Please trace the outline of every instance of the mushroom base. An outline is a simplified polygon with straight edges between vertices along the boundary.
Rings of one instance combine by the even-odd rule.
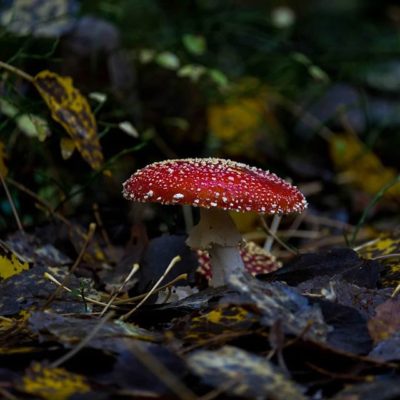
[[[186,242],[192,249],[204,249],[208,251],[210,255],[212,271],[212,278],[210,285],[214,287],[221,286],[227,283],[227,279],[231,273],[244,273],[245,269],[244,264],[239,251],[239,247],[242,241],[242,238],[228,212],[220,209],[202,209],[200,211],[200,220],[198,224],[193,227]]]
[[[228,277],[233,274],[243,274],[245,270],[244,264],[240,254],[238,246],[231,246],[225,247],[215,244],[208,250],[210,256],[212,271],[212,277],[210,282],[210,286],[215,287],[221,286],[225,285],[228,281]]]

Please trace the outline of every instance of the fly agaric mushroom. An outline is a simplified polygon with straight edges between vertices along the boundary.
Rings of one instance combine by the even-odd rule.
[[[133,174],[123,185],[123,194],[126,199],[142,202],[158,202],[162,204],[189,205],[200,207],[200,219],[198,224],[191,229],[186,243],[193,249],[207,249],[211,259],[213,274],[210,284],[215,287],[225,284],[230,274],[244,273],[245,269],[239,250],[242,238],[230,216],[228,211],[246,212],[253,211],[265,214],[275,214],[298,213],[305,209],[307,203],[302,193],[296,188],[268,171],[229,160],[214,158],[194,158],[188,159],[168,160],[151,164]]]

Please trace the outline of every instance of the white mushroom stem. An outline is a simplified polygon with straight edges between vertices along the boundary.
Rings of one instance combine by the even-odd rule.
[[[228,212],[220,209],[214,208],[209,209],[200,208],[200,219],[198,224],[191,229],[186,243],[193,249],[205,249],[209,252],[212,269],[212,278],[210,285],[214,287],[221,286],[227,283],[227,279],[230,274],[244,273],[245,267],[239,251],[242,238]]]

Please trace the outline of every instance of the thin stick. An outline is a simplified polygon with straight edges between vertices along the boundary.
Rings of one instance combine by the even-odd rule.
[[[73,357],[89,343],[105,324],[105,323],[109,321],[114,314],[113,312],[109,312],[108,314],[104,316],[87,336],[76,346],[63,356],[57,360],[50,364],[50,367],[54,368],[58,367]]]
[[[178,276],[168,283],[156,289],[154,293],[156,293],[167,288],[168,288],[176,283],[176,282],[187,279],[187,273],[185,273]],[[127,299],[123,299],[115,301],[114,304],[119,304],[117,305],[124,304],[128,304],[138,300],[142,299],[147,296],[147,292]]]
[[[70,288],[64,285],[53,276],[47,272],[45,272],[44,275],[45,278],[51,281],[62,288],[63,289],[68,292],[70,293],[74,292]],[[103,302],[93,299],[90,297],[84,297],[87,302],[102,306],[104,307],[107,306],[107,303]],[[114,305],[111,305],[110,308],[116,309],[120,308]]]
[[[297,255],[298,253],[281,240],[277,235],[272,232],[271,231],[263,217],[261,217],[261,219],[263,227],[269,235],[273,237],[278,243],[288,251],[293,254]]]
[[[270,231],[274,236],[270,235],[268,235],[263,247],[265,251],[269,252],[271,251],[275,235],[276,238],[276,234],[282,217],[280,215],[276,214],[273,218],[270,228]]]
[[[93,203],[93,211],[95,219],[101,235],[102,235],[104,241],[109,251],[110,255],[114,261],[117,260],[116,254],[115,253],[115,249],[111,243],[107,232],[105,228],[100,214],[99,207],[97,203]]]
[[[115,293],[110,299],[109,301],[102,311],[100,315],[100,317],[102,317],[110,307],[116,298],[123,289],[134,274],[138,271],[140,267],[138,263],[135,263],[132,268],[130,272],[123,282],[122,284]]]
[[[130,345],[130,348],[137,359],[175,394],[176,397],[183,400],[196,400],[197,396],[185,385],[167,368],[155,357],[148,351],[143,349],[133,340]]]
[[[391,298],[395,298],[400,291],[400,284],[398,284],[397,287],[396,287],[391,295]]]
[[[6,180],[8,183],[15,187],[19,190],[25,193],[32,198],[44,208],[52,215],[53,215],[65,224],[70,228],[73,228],[72,224],[62,215],[58,212],[53,210],[50,204],[46,202],[46,201],[42,199],[35,193],[20,183],[16,181],[11,178],[7,177]]]
[[[43,309],[46,309],[60,292],[62,290],[62,286],[65,286],[68,281],[70,277],[79,265],[89,244],[93,237],[96,228],[96,224],[94,223],[90,223],[86,238],[81,250],[75,262],[61,283],[61,286],[58,286],[51,296],[49,297],[47,301],[43,307]]]
[[[33,83],[34,79],[34,77],[15,67],[11,65],[4,62],[0,61],[0,68],[2,68],[20,77],[21,78]]]
[[[8,200],[10,205],[15,219],[19,230],[22,232],[24,232],[24,228],[23,227],[16,208],[15,205],[15,204],[9,191],[6,183],[1,173],[0,175],[0,179],[3,186]]]
[[[391,254],[381,255],[379,256],[373,257],[370,259],[374,260],[378,260],[394,258],[400,258],[400,253],[393,253]]]
[[[147,301],[147,300],[154,292],[164,279],[166,276],[175,265],[181,260],[181,256],[177,256],[173,258],[163,274],[156,283],[153,287],[141,301],[130,311],[126,314],[120,317],[121,320],[125,320],[129,318],[139,307]]]

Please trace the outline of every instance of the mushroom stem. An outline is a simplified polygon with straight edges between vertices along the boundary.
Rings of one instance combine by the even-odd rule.
[[[200,208],[200,218],[199,222],[190,232],[186,243],[193,249],[207,249],[210,255],[212,270],[212,278],[210,285],[214,287],[221,286],[227,283],[227,279],[230,274],[237,273],[244,273],[245,269],[244,264],[239,251],[239,247],[242,241],[242,238],[228,212],[220,209],[212,208],[210,209]]]

